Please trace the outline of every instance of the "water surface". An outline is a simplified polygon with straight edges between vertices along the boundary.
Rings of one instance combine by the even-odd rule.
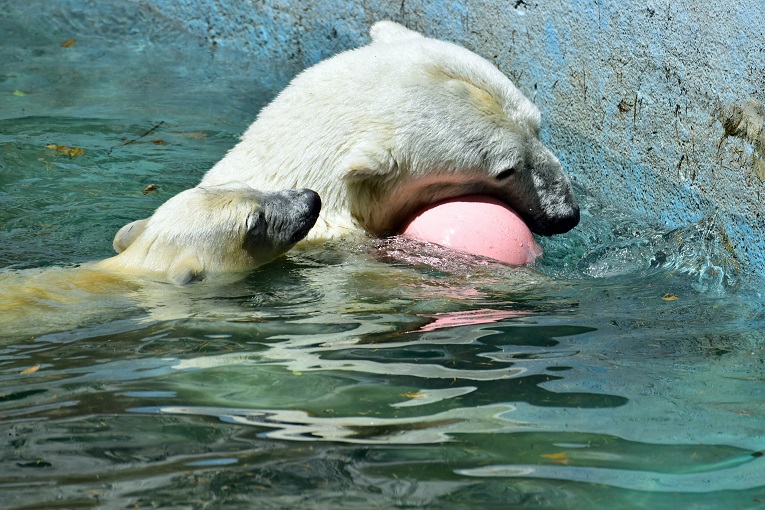
[[[547,257],[530,271],[467,262],[436,250],[419,252],[403,240],[331,245],[291,253],[237,282],[204,283],[185,287],[148,283],[109,296],[81,297],[73,303],[35,302],[0,332],[0,486],[7,508],[582,508],[756,508],[765,501],[763,339],[763,302],[745,268],[739,267],[713,217],[672,231],[597,200],[596,194],[581,189],[583,224],[570,234],[542,240]],[[0,248],[1,286],[50,270],[110,256],[112,235],[125,223],[147,215],[167,198],[191,185],[230,148],[261,106],[277,92],[271,67],[213,51],[166,25],[159,14],[133,3],[109,9],[66,1],[41,9],[0,1],[0,31],[9,34],[0,48]],[[84,150],[73,157],[48,145]]]

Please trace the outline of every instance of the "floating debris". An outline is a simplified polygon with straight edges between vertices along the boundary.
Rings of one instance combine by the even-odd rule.
[[[144,195],[148,195],[150,193],[158,191],[160,187],[154,184],[149,184],[142,190],[142,194]]]
[[[74,147],[59,145],[51,144],[46,146],[46,148],[55,150],[71,157],[74,157],[82,155],[85,153],[84,149],[78,147]]]

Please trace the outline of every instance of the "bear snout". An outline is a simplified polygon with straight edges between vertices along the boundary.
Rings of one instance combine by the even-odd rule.
[[[318,193],[310,189],[304,188],[305,189],[298,190],[303,194],[305,202],[307,205],[308,211],[308,215],[314,218],[314,222],[318,216],[321,210],[322,203],[320,197]]]
[[[576,227],[580,220],[580,210],[577,203],[570,207],[570,211],[564,214],[560,214],[553,217],[537,218],[524,219],[531,230],[536,234],[544,236],[549,236],[566,233]]]
[[[301,212],[302,223],[290,238],[290,243],[294,244],[305,238],[308,233],[314,226],[320,213],[322,205],[321,199],[318,193],[310,189],[304,188],[298,190],[294,190],[299,196],[304,208]]]

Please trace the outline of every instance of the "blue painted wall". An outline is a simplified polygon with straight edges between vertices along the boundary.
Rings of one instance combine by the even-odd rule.
[[[667,229],[713,218],[717,233],[746,268],[765,277],[765,229],[761,196],[765,188],[765,136],[762,121],[765,98],[765,4],[760,0],[701,2],[690,0],[632,2],[628,0],[565,0],[555,2],[488,0],[457,3],[407,0],[364,2],[333,0],[294,1],[240,0],[150,0],[157,15],[176,22],[211,46],[279,70],[275,77],[280,86],[301,69],[335,53],[367,42],[367,27],[378,19],[393,19],[426,34],[459,43],[494,61],[543,111],[545,142],[556,151],[574,181],[603,200],[618,203]]]

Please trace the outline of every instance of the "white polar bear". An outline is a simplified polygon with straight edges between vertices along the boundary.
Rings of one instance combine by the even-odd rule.
[[[124,274],[130,274],[185,283],[215,274],[247,272],[280,256],[305,237],[317,220],[321,207],[321,201],[317,193],[308,189],[289,189],[273,192],[258,191],[243,183],[233,182],[220,185],[200,186],[183,191],[160,206],[151,217],[128,224],[118,232],[113,243],[118,255],[96,263],[93,268]]]
[[[40,271],[0,272],[0,312],[10,310],[14,299],[25,300],[24,295],[56,300],[61,291],[68,288],[103,289],[114,287],[114,282],[131,277],[183,284],[217,275],[244,274],[282,255],[303,239],[316,222],[321,208],[321,200],[314,191],[306,189],[291,189],[275,192],[258,191],[242,183],[227,183],[222,185],[194,187],[177,194],[158,207],[151,217],[125,225],[118,233],[114,242],[118,255],[103,260],[85,264],[77,268],[57,268],[43,270],[37,284],[24,278]]]
[[[183,284],[202,279],[232,280],[280,256],[306,236],[318,217],[322,203],[317,193],[306,189],[266,192],[255,190],[241,182],[213,186],[199,186],[179,193],[158,207],[151,217],[131,223],[120,230],[115,239],[119,255],[73,268],[48,268],[0,272],[0,328],[25,332],[72,327],[90,317],[101,317],[108,308],[137,306],[148,309],[160,307],[167,313],[172,304],[165,302],[172,289],[163,283],[169,282]]]
[[[262,111],[234,148],[201,179],[202,186],[238,180],[261,189],[309,187],[321,194],[324,210],[308,239],[333,238],[362,230],[377,237],[394,231],[419,208],[440,200],[475,193],[492,195],[518,212],[534,233],[545,235],[567,232],[579,222],[579,208],[569,182],[555,156],[540,141],[540,112],[495,66],[472,52],[453,44],[427,38],[387,20],[371,27],[372,44],[337,55],[302,72]]]

